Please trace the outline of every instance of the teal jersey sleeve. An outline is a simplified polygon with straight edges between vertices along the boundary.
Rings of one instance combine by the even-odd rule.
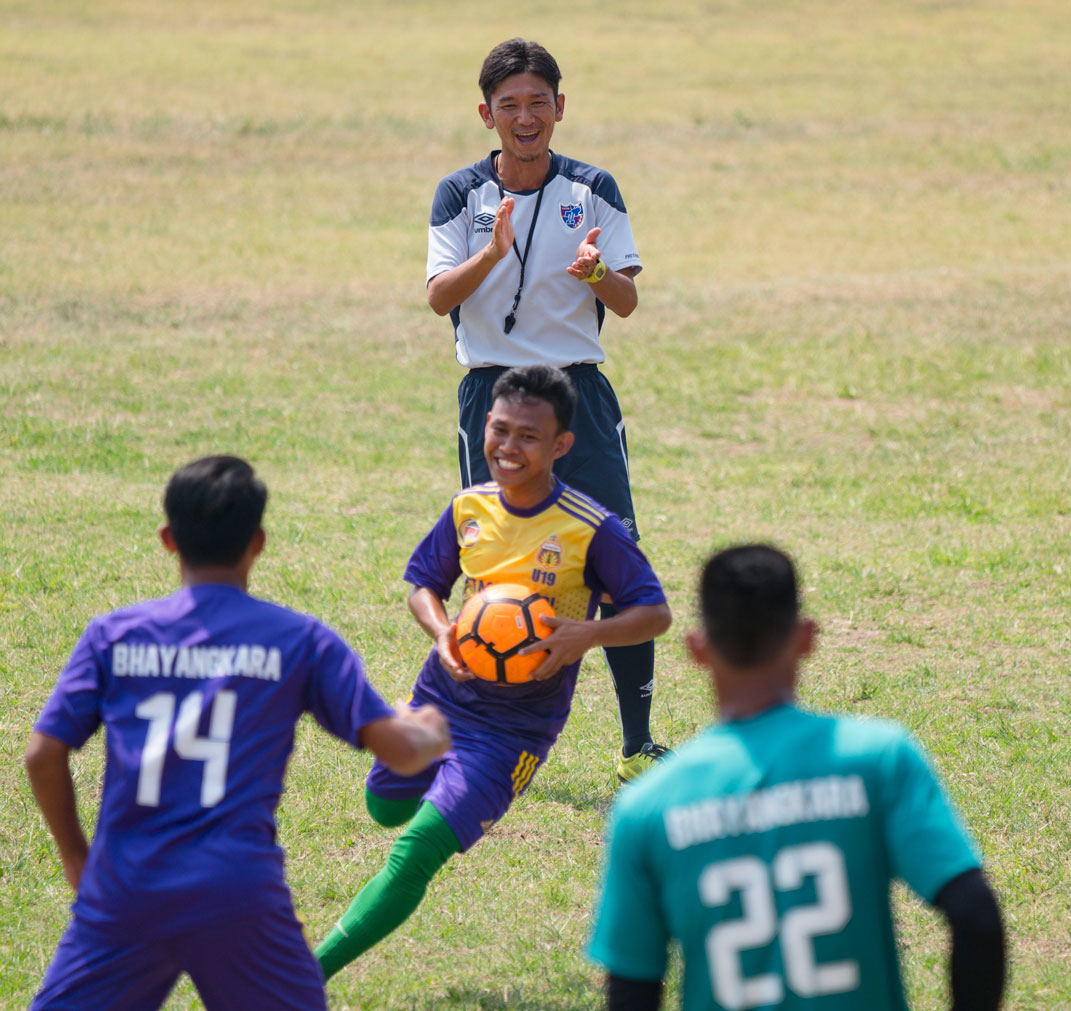
[[[981,860],[969,835],[940,784],[934,771],[914,741],[905,736],[885,755],[883,785],[884,830],[891,873],[902,880],[923,899],[931,904],[942,887],[961,873],[981,866]]]
[[[667,964],[667,948],[670,936],[659,898],[658,882],[654,874],[652,848],[645,837],[655,822],[646,822],[638,812],[633,812],[621,801],[630,799],[622,795],[614,810],[609,824],[607,854],[604,865],[601,895],[596,914],[594,930],[588,949],[589,956],[612,974],[626,979],[657,980],[664,976]]]

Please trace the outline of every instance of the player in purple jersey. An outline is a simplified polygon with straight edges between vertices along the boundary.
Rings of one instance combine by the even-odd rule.
[[[416,774],[450,747],[446,720],[432,707],[412,708],[397,716],[366,680],[360,660],[338,635],[314,619],[247,595],[249,570],[266,543],[261,521],[268,491],[244,460],[223,456],[196,460],[173,475],[163,497],[167,521],[159,533],[165,548],[178,554],[182,588],[167,598],[144,602],[93,620],[85,630],[33,730],[25,761],[32,789],[60,852],[66,879],[77,892],[69,923],[32,1008],[159,1008],[182,971],[190,974],[208,1009],[326,1008],[321,972],[304,939],[284,878],[284,855],[275,840],[274,816],[299,716],[309,711],[327,731],[356,747],[367,748],[398,774]],[[108,736],[102,801],[92,846],[88,846],[78,819],[68,751],[81,747],[103,723]]]
[[[400,775],[377,760],[366,782],[366,800],[371,817],[385,826],[409,824],[393,845],[386,867],[366,884],[316,952],[327,979],[394,929],[417,907],[433,874],[454,854],[469,849],[499,819],[530,782],[567,719],[581,657],[591,648],[648,641],[667,630],[672,618],[656,575],[619,519],[554,477],[553,463],[572,447],[569,425],[576,394],[568,375],[555,368],[539,365],[509,370],[498,379],[484,434],[484,449],[493,482],[461,491],[411,556],[404,578],[413,584],[408,604],[420,627],[436,642],[414,685],[413,704],[435,703],[447,716],[454,748],[420,775]],[[554,597],[553,633],[524,652],[548,651],[529,684],[499,686],[478,680],[463,666],[446,604],[455,581],[464,575],[466,595],[490,583],[525,582]],[[619,612],[610,619],[594,620],[601,595],[608,594]]]

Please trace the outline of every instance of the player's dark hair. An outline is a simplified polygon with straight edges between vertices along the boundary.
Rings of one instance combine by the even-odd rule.
[[[577,401],[577,395],[571,379],[567,373],[555,367],[543,365],[533,365],[511,368],[498,377],[492,390],[492,403],[500,398],[517,396],[523,399],[540,399],[549,403],[553,408],[560,432],[568,431],[572,423]]]
[[[530,73],[542,78],[551,88],[556,99],[561,78],[561,73],[555,60],[547,50],[537,43],[520,38],[514,38],[501,43],[493,48],[484,61],[479,78],[479,85],[486,103],[490,105],[492,95],[506,78],[517,74]]]
[[[239,561],[260,526],[268,495],[266,485],[255,476],[253,468],[245,461],[237,457],[220,455],[202,458],[179,469],[170,479],[164,493],[164,508],[174,541],[183,560],[190,565],[233,565]]]
[[[703,570],[700,582],[700,603],[702,620],[709,643],[718,654],[735,666],[742,668],[756,667],[774,660],[785,646],[796,628],[800,610],[796,572],[791,559],[778,549],[766,544],[750,544],[724,549],[709,559]]]

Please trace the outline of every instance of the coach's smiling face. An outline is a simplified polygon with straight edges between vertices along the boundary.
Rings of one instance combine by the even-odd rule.
[[[492,478],[501,487],[503,497],[510,506],[521,509],[533,508],[549,495],[555,484],[552,472],[553,462],[570,450],[574,438],[571,432],[560,430],[552,405],[546,400],[515,395],[496,399],[488,416],[484,437],[484,452]]]
[[[565,95],[555,95],[552,85],[533,73],[520,73],[506,78],[491,96],[490,106],[481,102],[478,110],[486,126],[497,131],[502,145],[502,161],[499,174],[509,169],[511,160],[522,164],[545,161],[549,155],[549,147],[555,124],[563,117]]]

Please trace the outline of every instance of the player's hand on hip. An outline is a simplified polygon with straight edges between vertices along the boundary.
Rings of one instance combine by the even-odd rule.
[[[595,244],[602,229],[597,227],[591,229],[578,247],[575,262],[567,268],[567,272],[578,279],[584,280],[593,272],[601,257],[600,251]]]
[[[488,248],[495,260],[500,260],[509,254],[514,242],[514,231],[511,216],[514,206],[514,197],[504,197],[496,212],[491,241]]]
[[[531,673],[532,680],[539,681],[549,679],[562,668],[578,660],[595,644],[596,622],[579,621],[557,617],[547,617],[539,616],[537,620],[553,629],[551,635],[537,643],[525,647],[519,651],[520,656],[546,650],[549,656]]]
[[[476,675],[471,672],[463,663],[457,643],[456,633],[457,627],[454,622],[441,632],[436,639],[436,646],[440,661],[445,669],[455,681],[461,682],[473,679]]]

